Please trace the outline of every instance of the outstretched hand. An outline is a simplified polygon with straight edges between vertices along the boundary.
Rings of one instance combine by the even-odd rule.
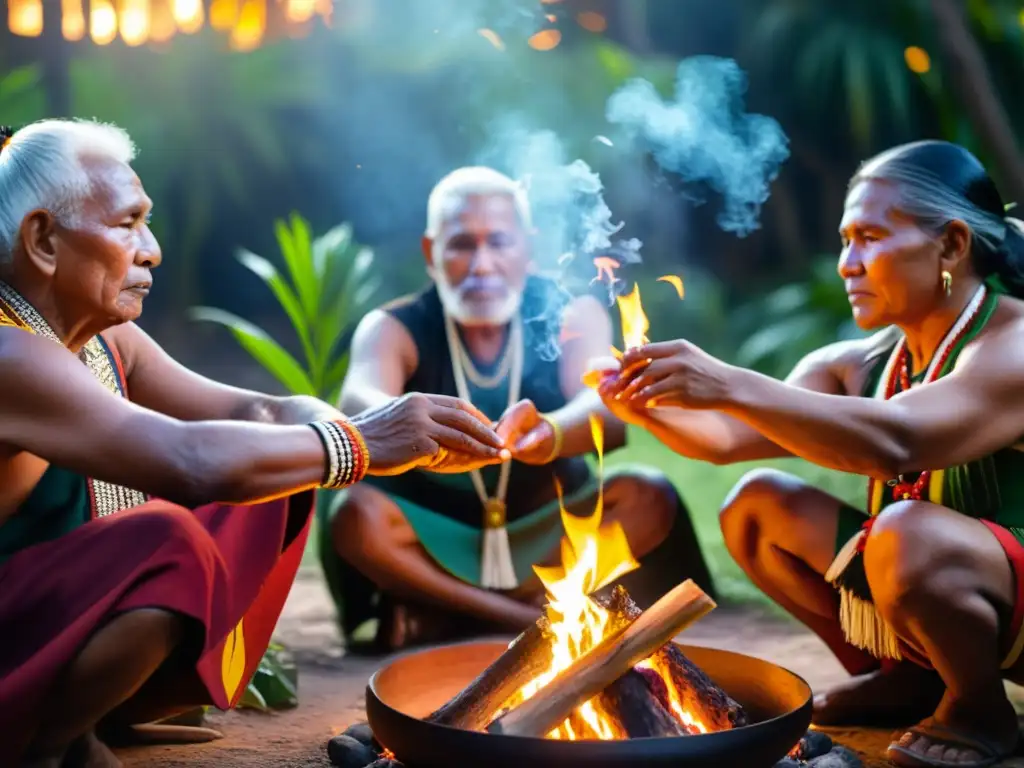
[[[511,455],[485,415],[469,403],[454,397],[416,393],[408,393],[381,406],[360,413],[351,420],[361,433],[370,453],[369,475],[397,475],[415,468],[441,473],[459,473],[509,460]]]
[[[553,458],[556,440],[556,435],[550,423],[543,419],[532,401],[525,399],[514,404],[503,413],[496,426],[496,431],[510,451],[512,458],[527,464],[540,465],[550,462]]]
[[[632,409],[666,405],[698,409],[718,408],[728,397],[732,367],[708,354],[688,341],[676,340],[645,345],[627,350],[621,362],[621,372],[607,388],[608,397],[626,402]]]

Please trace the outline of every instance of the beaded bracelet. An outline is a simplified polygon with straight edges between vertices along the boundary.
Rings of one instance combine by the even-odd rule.
[[[560,456],[563,444],[563,431],[561,427],[551,416],[543,414],[539,414],[541,419],[551,427],[554,435],[554,444],[551,452],[547,460],[552,462]]]
[[[366,444],[357,428],[348,421],[336,420],[311,422],[309,426],[315,431],[320,438],[325,452],[325,472],[320,486],[325,489],[339,489],[356,483],[363,479],[369,467],[370,456]]]

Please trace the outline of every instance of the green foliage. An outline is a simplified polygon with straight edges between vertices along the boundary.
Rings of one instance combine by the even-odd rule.
[[[288,709],[297,706],[298,672],[296,665],[282,645],[272,643],[268,648],[239,702],[237,707],[253,709],[265,712],[272,710]]]
[[[821,347],[839,340],[863,337],[864,333],[853,322],[849,303],[842,282],[836,274],[835,256],[822,256],[813,265],[808,280],[782,286],[737,312],[736,322],[746,339],[735,354],[738,364],[757,369],[780,378],[785,377],[803,356]]]
[[[26,124],[42,118],[46,112],[45,91],[42,87],[42,75],[40,67],[36,65],[27,65],[15,69],[0,76],[0,124],[10,125],[16,129]]]
[[[252,186],[269,175],[283,184],[301,163],[311,167],[317,160],[313,142],[287,140],[295,124],[304,122],[325,105],[328,94],[317,77],[317,62],[312,57],[297,55],[296,47],[268,45],[244,54],[225,50],[221,36],[208,30],[200,35],[178,37],[167,52],[90,47],[71,64],[72,114],[114,123],[128,131],[141,151],[134,165],[155,203],[154,232],[167,249],[185,257],[174,269],[185,296],[194,284],[194,257],[213,224],[214,213],[225,210],[224,202],[241,210],[253,209]]]
[[[369,273],[374,260],[372,252],[353,241],[351,226],[343,224],[314,239],[307,222],[295,213],[289,222],[279,221],[274,225],[285,268],[284,274],[267,259],[245,250],[239,251],[238,260],[268,287],[287,316],[302,352],[301,362],[260,327],[231,313],[213,307],[196,307],[189,312],[194,319],[217,323],[229,329],[238,343],[291,394],[316,396],[329,402],[336,402],[347,368],[348,354],[338,348],[343,334],[361,317],[376,293],[379,281]]]

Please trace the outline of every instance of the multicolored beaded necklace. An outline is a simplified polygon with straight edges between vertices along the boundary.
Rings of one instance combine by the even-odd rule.
[[[950,356],[961,340],[970,332],[979,316],[989,291],[983,283],[978,289],[956,322],[950,329],[937,348],[928,367],[921,375],[910,376],[910,357],[905,337],[901,338],[893,352],[883,377],[884,384],[883,399],[888,401],[899,392],[907,392],[915,385],[919,386],[933,382],[939,378]],[[901,476],[895,480],[887,482],[892,489],[893,501],[924,499],[932,474],[932,470],[923,470],[912,483]],[[870,478],[867,499],[873,499],[875,479]]]

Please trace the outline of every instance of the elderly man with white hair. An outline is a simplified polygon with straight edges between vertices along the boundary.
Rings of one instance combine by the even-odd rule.
[[[557,564],[563,527],[557,494],[560,485],[570,514],[591,515],[599,489],[584,455],[595,451],[590,422],[592,414],[603,419],[606,445],[612,450],[625,442],[625,428],[580,381],[592,358],[607,355],[613,341],[611,320],[603,303],[589,294],[572,299],[563,311],[558,359],[541,353],[551,339],[550,316],[562,300],[558,286],[538,274],[530,259],[531,210],[523,185],[490,168],[465,166],[444,177],[430,195],[423,246],[430,282],[426,289],[370,312],[355,330],[340,406],[346,414],[384,405],[411,392],[443,394],[468,400],[494,421],[512,453],[513,462],[444,478],[413,471],[401,477],[373,477],[343,492],[320,495],[320,556],[346,634],[377,649],[389,650],[484,631],[518,631],[538,618],[545,595],[531,566]],[[661,475],[643,467],[608,473],[604,489],[604,519],[620,522],[642,567],[624,580],[640,603],[648,603],[688,576],[710,591],[713,587],[688,514],[673,486]]]
[[[417,395],[400,398],[348,418],[315,398],[274,397],[217,384],[176,364],[135,323],[162,255],[148,225],[151,203],[131,165],[135,148],[123,130],[90,122],[44,121],[0,138],[0,526],[0,625],[6,629],[0,651],[0,764],[64,767],[119,765],[113,754],[96,734],[161,718],[204,703],[227,709],[236,703],[264,652],[302,556],[316,488],[343,488],[368,475],[399,473],[417,467],[436,472],[460,472],[507,460],[509,453],[485,416],[457,398]]]

